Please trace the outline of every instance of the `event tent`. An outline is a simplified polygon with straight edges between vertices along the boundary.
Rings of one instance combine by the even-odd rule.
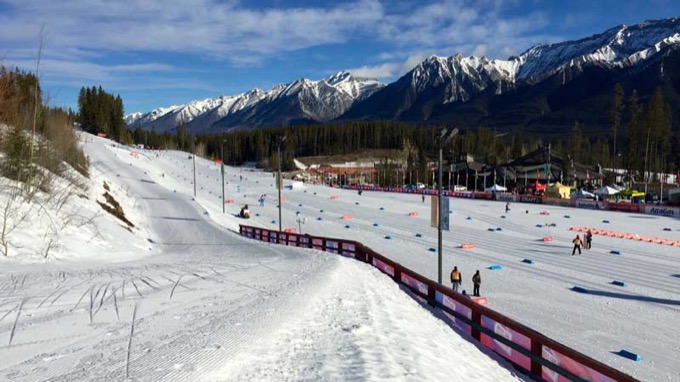
[[[494,184],[494,185],[485,189],[485,191],[490,192],[506,192],[507,190],[507,188],[499,185],[498,184]]]
[[[528,189],[532,189],[536,191],[544,191],[546,190],[546,186],[537,181],[534,183],[529,184],[525,187]]]
[[[558,182],[555,183],[547,188],[546,193],[549,197],[550,196],[566,199],[570,199],[570,187]]]
[[[595,195],[594,194],[589,192],[582,189],[579,190],[571,194],[571,198],[574,199],[594,199]]]
[[[609,186],[605,186],[603,187],[598,189],[594,191],[595,194],[601,196],[610,196],[618,193],[621,191]]]

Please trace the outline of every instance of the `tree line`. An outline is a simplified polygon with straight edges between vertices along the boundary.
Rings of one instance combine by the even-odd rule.
[[[613,90],[613,104],[608,112],[611,128],[605,136],[597,136],[584,131],[576,120],[573,129],[561,138],[548,140],[540,137],[512,134],[499,134],[494,130],[482,126],[475,129],[466,128],[443,146],[446,160],[456,153],[473,155],[476,160],[489,166],[495,166],[520,157],[550,143],[555,151],[583,164],[628,169],[640,181],[645,168],[650,172],[672,172],[680,169],[680,151],[677,139],[673,137],[670,106],[665,102],[661,89],[657,89],[646,103],[641,102],[635,89],[627,95],[618,83]],[[437,158],[438,149],[437,134],[444,126],[405,123],[390,121],[351,121],[349,122],[264,129],[244,130],[221,134],[192,136],[183,124],[177,127],[175,134],[147,131],[137,128],[132,134],[135,142],[147,145],[196,152],[214,159],[221,159],[223,150],[225,163],[237,165],[253,161],[263,168],[277,168],[277,137],[287,136],[282,148],[285,155],[284,168],[293,168],[291,157],[343,155],[374,149],[396,150],[401,159],[406,161],[408,170],[424,169]]]
[[[79,92],[78,99],[78,121],[84,131],[94,134],[103,134],[117,141],[131,143],[132,141],[130,133],[124,121],[124,107],[122,99],[119,94],[115,96],[103,90],[101,86],[97,87],[82,87]]]
[[[45,103],[39,79],[35,74],[14,69],[12,70],[0,65],[0,124],[5,125],[0,134],[0,151],[6,153],[0,162],[0,171],[3,176],[20,182],[31,195],[37,190],[49,191],[51,183],[51,177],[55,175],[69,177],[65,163],[87,177],[89,169],[88,160],[79,146],[77,137],[73,129],[76,114],[71,110],[48,107]]]

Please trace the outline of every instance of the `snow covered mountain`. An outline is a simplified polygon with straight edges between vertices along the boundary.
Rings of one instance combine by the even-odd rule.
[[[257,89],[234,96],[225,96],[197,101],[193,101],[185,105],[159,108],[141,116],[131,115],[126,117],[130,128],[154,129],[159,132],[170,131],[181,123],[185,123],[189,131],[196,133],[210,131],[214,132],[228,129],[283,125],[306,122],[324,122],[338,117],[352,106],[356,101],[364,99],[384,85],[375,80],[354,77],[348,72],[344,71],[335,74],[328,78],[317,81],[301,79],[288,84],[278,84],[268,91]]]
[[[498,95],[514,90],[523,85],[534,85],[556,74],[568,72],[571,79],[589,65],[614,70],[636,66],[670,46],[678,45],[680,41],[680,18],[644,22],[631,26],[622,25],[584,39],[535,46],[518,56],[503,60],[492,60],[482,57],[463,57],[459,54],[452,57],[431,56],[395,82],[377,92],[363,102],[358,102],[342,119],[377,119],[428,120],[437,106],[455,102],[466,102],[482,92],[489,92]]]
[[[138,120],[143,116],[143,113],[139,112],[136,112],[126,115],[124,118],[126,125],[130,125],[137,121]]]
[[[497,100],[506,95],[521,93],[523,98],[531,100],[531,110],[541,116],[555,112],[555,105],[544,106],[559,97],[551,93],[579,79],[585,71],[598,71],[589,78],[602,86],[609,87],[612,80],[625,82],[626,75],[657,63],[663,68],[658,59],[680,46],[680,17],[655,21],[648,21],[632,26],[622,25],[583,39],[552,44],[537,45],[519,55],[503,60],[457,55],[450,57],[431,56],[396,81],[386,86],[374,80],[353,77],[349,72],[344,71],[318,81],[301,79],[288,84],[280,84],[267,91],[255,89],[247,93],[192,102],[186,105],[160,108],[141,116],[129,116],[129,127],[155,128],[159,131],[170,131],[183,121],[191,132],[216,132],[233,129],[241,129],[354,119],[393,119],[417,122],[427,121],[446,123],[459,119],[461,111],[452,111],[453,107],[461,109],[468,122],[476,124],[492,114],[511,115],[513,124],[526,124],[532,116],[517,115],[516,111],[504,109],[512,101],[504,101],[499,108]],[[583,97],[591,96],[595,89],[581,86],[583,93],[568,94],[576,104]]]

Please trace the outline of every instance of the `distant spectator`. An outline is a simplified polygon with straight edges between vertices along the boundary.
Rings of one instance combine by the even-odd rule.
[[[580,256],[582,254],[581,251],[581,243],[582,245],[581,239],[579,235],[578,234],[574,240],[573,238],[574,247],[572,252],[572,256],[575,255],[576,250],[578,250]]]
[[[473,296],[477,296],[478,297],[480,296],[480,292],[481,276],[479,272],[479,270],[478,269],[474,275],[473,274],[472,280],[474,288],[473,289]]]
[[[452,284],[452,289],[457,292],[458,291],[461,284],[462,276],[461,272],[458,270],[457,266],[454,266],[454,268],[452,271],[450,276]]]

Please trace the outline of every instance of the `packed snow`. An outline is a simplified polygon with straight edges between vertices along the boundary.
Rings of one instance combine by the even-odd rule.
[[[605,363],[645,381],[680,380],[680,335],[676,327],[680,319],[680,248],[657,244],[595,235],[591,250],[572,256],[572,240],[577,234],[568,228],[584,226],[634,234],[680,240],[680,220],[666,217],[515,203],[506,214],[504,202],[452,199],[452,230],[443,234],[444,282],[454,264],[463,270],[464,289],[471,291],[471,276],[478,268],[482,275],[482,294],[489,298],[489,306],[552,338]],[[419,195],[367,192],[360,196],[354,191],[311,185],[300,188],[287,183],[283,193],[283,228],[301,229],[305,233],[358,240],[415,271],[432,279],[437,279],[437,256],[427,249],[436,246],[437,231],[429,225],[429,198],[423,203]],[[220,171],[219,165],[200,159],[197,164],[199,202],[215,220],[236,228],[237,222],[278,229],[275,185],[273,174],[250,169],[228,169],[226,189],[227,213],[222,217]],[[165,152],[148,167],[152,178],[179,192],[192,193],[192,163],[186,153]],[[250,220],[236,222],[230,218],[247,202],[253,214]],[[641,354],[642,362],[634,362],[615,354],[623,349]],[[464,242],[474,243],[475,249],[465,251],[459,247]],[[587,289],[590,293],[584,294],[570,290],[576,286]],[[493,263],[503,266],[501,271],[486,270]],[[626,282],[626,288],[611,284],[614,280]],[[260,207],[257,200],[266,193],[265,205]],[[127,156],[129,163],[143,162]],[[553,242],[543,242],[544,236],[553,238]],[[523,263],[524,258],[534,260],[534,264]],[[341,215],[351,215],[351,220],[343,220]],[[407,216],[414,211],[418,216]]]
[[[40,223],[23,227],[13,256],[0,259],[0,331],[2,335],[0,381],[79,381],[127,379],[139,381],[182,380],[229,381],[252,380],[283,381],[316,380],[436,380],[512,381],[522,379],[504,361],[460,335],[406,294],[400,286],[374,268],[353,260],[312,250],[284,247],[245,239],[234,232],[241,220],[233,216],[240,205],[227,205],[229,214],[221,214],[219,167],[209,161],[196,159],[198,197],[193,198],[192,161],[186,153],[141,151],[112,144],[109,140],[83,134],[84,148],[92,160],[92,189],[63,208],[95,221],[100,230],[94,236],[90,228],[62,233],[63,247],[46,258],[34,254],[41,246],[22,237],[39,234]],[[228,198],[250,201],[249,190],[270,190],[271,175],[228,168]],[[120,203],[134,229],[94,207],[106,190]],[[262,215],[249,222],[256,223],[276,209],[269,203],[265,208],[250,207]],[[301,192],[300,199],[313,198]]]

